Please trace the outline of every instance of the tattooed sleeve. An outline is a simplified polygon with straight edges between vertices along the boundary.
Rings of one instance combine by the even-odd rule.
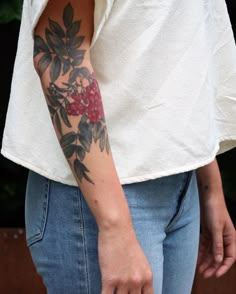
[[[37,65],[38,74],[42,77],[45,71],[49,72],[50,81],[46,90],[46,97],[52,121],[57,130],[60,139],[60,143],[66,157],[71,162],[74,172],[80,181],[84,179],[93,184],[94,182],[89,173],[89,168],[82,162],[89,152],[93,142],[98,145],[101,151],[109,153],[109,145],[100,92],[97,81],[93,72],[90,72],[88,68],[82,65],[86,51],[81,49],[84,40],[84,36],[80,35],[81,20],[74,19],[74,10],[69,2],[63,12],[63,26],[51,19],[48,19],[48,25],[45,31],[45,39],[41,36],[35,34],[34,57],[38,56]],[[78,123],[76,131],[71,122],[76,116]],[[63,82],[58,81],[64,76]]]

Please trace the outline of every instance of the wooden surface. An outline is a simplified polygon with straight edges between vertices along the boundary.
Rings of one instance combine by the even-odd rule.
[[[236,294],[236,262],[231,269],[223,276],[219,278],[215,278],[203,279],[201,275],[197,274],[196,273],[193,289],[192,294]]]
[[[46,294],[46,290],[42,283],[41,277],[37,274],[28,249],[26,245],[25,236],[25,232],[23,228],[0,228],[0,294]],[[228,273],[219,279],[212,278],[208,279],[202,279],[201,275],[196,274],[192,294],[236,294],[236,264],[235,264]]]
[[[24,229],[4,228],[0,228],[0,294],[46,294],[46,291],[43,285],[40,276],[36,272],[34,265],[33,265],[29,251],[26,245]]]

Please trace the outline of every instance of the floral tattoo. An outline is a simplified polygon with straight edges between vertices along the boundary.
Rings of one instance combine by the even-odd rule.
[[[42,76],[47,69],[49,69],[50,81],[46,95],[49,111],[53,122],[61,136],[60,143],[67,160],[73,158],[73,167],[76,175],[81,182],[83,178],[94,185],[94,183],[88,174],[90,172],[83,162],[87,152],[89,153],[92,142],[98,143],[102,153],[105,149],[108,155],[110,150],[101,97],[97,81],[94,74],[90,72],[88,68],[81,66],[84,60],[85,50],[80,49],[84,39],[84,36],[79,35],[81,20],[74,21],[74,10],[69,2],[63,12],[63,26],[49,18],[48,23],[48,28],[45,29],[45,41],[40,35],[35,35],[34,40],[34,58],[40,54],[40,58],[37,65],[39,75]],[[76,132],[73,128],[72,131],[71,119],[74,117],[80,117]],[[68,76],[68,81],[61,84],[57,83],[58,78],[65,75]],[[66,133],[62,133],[62,125],[66,127]]]

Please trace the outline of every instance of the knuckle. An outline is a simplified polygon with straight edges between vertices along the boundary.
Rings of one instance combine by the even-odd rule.
[[[131,285],[136,288],[140,287],[144,284],[148,284],[153,282],[153,275],[152,271],[148,271],[143,275],[142,275],[139,273],[133,273],[133,275],[129,277],[130,276],[110,276],[102,277],[101,283],[102,281],[102,287],[113,287],[118,285],[122,286],[126,286]]]
[[[146,282],[150,283],[153,282],[153,274],[150,270],[146,275]]]
[[[128,285],[129,281],[130,280],[126,277],[120,277],[117,282],[120,286],[124,286]]]
[[[133,286],[138,287],[142,285],[143,283],[143,279],[140,275],[136,275],[132,277],[131,282]]]
[[[114,277],[104,277],[104,279],[103,277],[101,281],[102,283],[102,287],[105,287],[103,286],[108,287],[113,286],[117,283],[117,279]]]
[[[223,243],[221,242],[217,242],[215,245],[215,249],[221,251],[219,250],[223,250]]]

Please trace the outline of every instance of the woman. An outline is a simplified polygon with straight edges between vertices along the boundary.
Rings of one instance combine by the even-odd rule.
[[[49,293],[102,293],[133,294],[143,293],[190,294],[198,256],[199,271],[206,277],[224,275],[234,262],[236,254],[235,231],[225,205],[220,175],[215,156],[236,146],[235,114],[236,110],[236,51],[224,0],[206,1],[143,1],[125,0],[109,1],[67,0],[33,1],[25,0],[18,52],[16,60],[11,99],[9,107],[2,151],[3,155],[30,169],[26,197],[26,227],[27,241],[35,265]],[[201,235],[198,255],[200,217],[201,215]],[[33,67],[33,43],[34,47],[34,66],[38,74],[38,78]],[[32,29],[34,42],[29,35]],[[13,117],[17,124],[13,129]]]

